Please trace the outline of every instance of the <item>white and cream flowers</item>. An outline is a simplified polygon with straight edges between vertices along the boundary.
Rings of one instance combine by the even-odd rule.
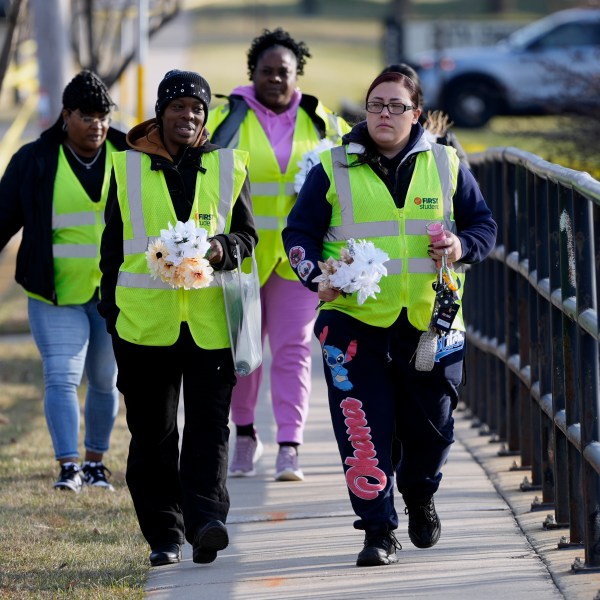
[[[322,273],[312,281],[321,282],[328,287],[340,290],[345,294],[357,293],[357,301],[360,306],[370,297],[376,299],[376,293],[380,292],[379,282],[383,276],[387,275],[387,270],[383,263],[389,260],[389,256],[382,250],[374,246],[374,244],[365,240],[348,239],[347,247],[342,248],[340,252],[340,259],[336,260],[331,257],[324,262],[318,261]]]
[[[183,288],[187,290],[207,287],[213,280],[213,269],[206,257],[210,247],[210,243],[207,238],[208,234],[204,228],[198,228],[192,219],[184,223],[178,220],[174,227],[169,221],[168,228],[160,231],[160,237],[151,241],[146,252],[147,263],[151,276],[155,279],[159,278],[174,288]]]

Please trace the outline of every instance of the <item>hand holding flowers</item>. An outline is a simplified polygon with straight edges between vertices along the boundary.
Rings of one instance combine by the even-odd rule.
[[[155,279],[159,278],[174,288],[195,289],[206,287],[213,281],[213,269],[206,257],[211,247],[211,243],[207,238],[207,231],[202,228],[198,228],[192,219],[184,223],[178,220],[175,226],[168,222],[168,229],[160,231],[160,237],[151,241],[146,252],[147,262],[151,276]]]
[[[318,261],[322,274],[312,280],[319,283],[321,301],[319,308],[324,301],[331,301],[327,298],[335,299],[340,292],[344,295],[357,292],[357,304],[362,305],[368,297],[376,298],[376,293],[380,292],[379,282],[382,276],[387,275],[387,270],[383,263],[389,260],[389,256],[370,241],[349,239],[347,247],[341,248],[339,261],[329,257],[326,262]]]

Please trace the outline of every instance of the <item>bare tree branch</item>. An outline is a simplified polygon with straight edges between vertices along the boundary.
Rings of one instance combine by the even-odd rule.
[[[124,34],[134,29],[133,24],[137,16],[137,2],[133,0],[71,0],[72,12],[71,44],[75,57],[81,68],[87,68],[96,72],[105,82],[110,87],[116,82],[136,56],[134,44],[125,45]],[[149,28],[149,36],[151,37],[177,15],[179,8],[179,0],[154,0],[151,5]]]

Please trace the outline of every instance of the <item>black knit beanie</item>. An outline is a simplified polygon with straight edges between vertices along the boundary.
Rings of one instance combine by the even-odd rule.
[[[102,80],[94,73],[88,70],[82,70],[68,83],[63,92],[63,96],[62,100],[64,108],[72,110],[78,109],[84,113],[108,113],[115,105],[109,94],[108,89]]]
[[[165,108],[169,102],[176,98],[185,97],[193,97],[198,99],[204,106],[205,114],[208,114],[208,110],[211,100],[211,91],[208,83],[200,74],[190,71],[172,70],[166,73],[158,88],[157,99],[155,107],[156,118],[160,120]]]

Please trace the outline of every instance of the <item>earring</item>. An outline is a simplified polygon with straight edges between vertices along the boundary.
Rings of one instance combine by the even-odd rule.
[[[67,123],[65,122],[63,122],[62,129],[65,133],[67,130]]]

